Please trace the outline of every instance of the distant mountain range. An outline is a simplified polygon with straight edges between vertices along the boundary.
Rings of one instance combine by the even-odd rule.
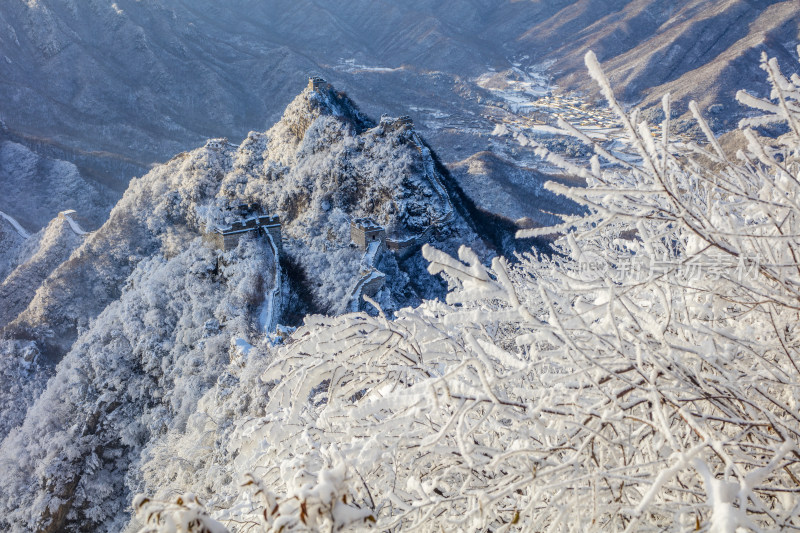
[[[330,0],[232,0],[222,4],[209,0],[116,0],[39,0],[35,2],[5,2],[0,7],[0,102],[0,115],[10,136],[41,148],[44,154],[73,161],[96,179],[115,178],[123,183],[146,167],[213,136],[236,140],[275,121],[294,95],[296,86],[310,73],[319,73],[351,93],[368,113],[412,114],[427,137],[434,137],[446,161],[460,160],[486,147],[476,135],[485,94],[473,81],[487,71],[540,69],[561,90],[594,91],[581,62],[586,49],[594,49],[625,101],[652,104],[667,90],[679,99],[698,98],[705,107],[717,102],[734,109],[733,92],[741,87],[764,93],[765,85],[751,67],[761,51],[779,58],[788,72],[795,70],[800,6],[796,1],[740,0],[565,0],[543,1],[476,0],[466,1],[412,0],[401,3],[360,0],[344,4]],[[459,136],[438,127],[426,131],[426,114],[448,115],[450,123],[470,125]]]

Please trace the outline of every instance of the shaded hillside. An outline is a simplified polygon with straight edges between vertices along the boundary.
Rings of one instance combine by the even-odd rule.
[[[77,210],[89,224],[89,230],[99,227],[105,220],[115,201],[116,194],[107,187],[94,180],[85,178],[74,164],[61,160],[45,157],[16,142],[4,141],[0,138],[0,210],[10,213],[24,226],[31,231],[37,231],[42,228],[61,211],[71,209]]]
[[[0,280],[5,279],[17,265],[21,249],[25,239],[9,221],[0,215],[0,249],[3,253],[0,253]]]
[[[559,214],[574,214],[579,210],[577,205],[573,202],[550,192],[544,189],[544,182],[558,178],[544,174],[533,169],[521,167],[490,152],[480,152],[465,160],[448,165],[450,172],[464,192],[482,209],[514,221],[525,218],[530,219],[529,223],[539,226],[553,225],[560,222]]]

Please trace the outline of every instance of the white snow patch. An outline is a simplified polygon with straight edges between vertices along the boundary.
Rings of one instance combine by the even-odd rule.
[[[336,69],[342,71],[350,73],[368,72],[383,73],[395,72],[405,70],[404,67],[394,67],[370,66],[359,64],[357,64],[355,59],[351,58],[349,59],[340,59]]]
[[[497,124],[491,134],[491,135],[496,136],[500,136],[509,135],[511,132],[508,127],[504,124],[500,123],[501,124]]]
[[[231,339],[231,343],[235,350],[242,355],[248,355],[250,351],[253,347],[250,343],[243,339],[238,337]]]

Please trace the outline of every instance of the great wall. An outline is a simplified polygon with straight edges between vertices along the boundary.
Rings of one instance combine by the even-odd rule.
[[[359,271],[359,278],[350,293],[350,302],[348,308],[351,312],[358,312],[363,295],[373,297],[384,286],[386,275],[380,271],[376,267],[380,254],[386,247],[386,237],[384,228],[378,225],[369,218],[360,218],[352,221],[350,227],[352,242],[360,249],[364,251]]]
[[[391,251],[401,260],[408,257],[431,238],[435,230],[451,221],[454,214],[454,209],[446,188],[439,178],[435,169],[435,163],[429,148],[425,145],[418,133],[413,130],[413,122],[410,117],[404,116],[394,119],[382,115],[380,125],[410,130],[410,138],[422,158],[426,176],[445,207],[444,213],[433,221],[423,232],[401,240],[392,239],[387,237],[383,228],[370,219],[357,219],[351,222],[351,240],[365,252],[361,265],[360,276],[351,292],[349,308],[352,312],[359,311],[363,295],[372,297],[384,286],[386,275],[375,268],[381,252],[385,250]]]
[[[85,231],[75,219],[78,215],[75,210],[70,209],[58,212],[58,218],[67,222],[73,232],[77,235],[82,236],[86,235],[91,232]],[[23,239],[27,239],[31,237],[31,233],[24,229],[18,221],[9,215],[1,211],[0,212],[0,217],[6,220]]]
[[[280,226],[278,226],[277,239],[272,231],[265,232],[265,236],[272,250],[274,261],[273,278],[272,288],[266,298],[259,316],[259,323],[263,333],[268,334],[272,332],[276,329],[281,307],[281,279],[280,254],[282,249],[282,245],[280,239]]]

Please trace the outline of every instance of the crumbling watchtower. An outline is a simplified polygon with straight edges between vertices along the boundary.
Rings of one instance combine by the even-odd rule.
[[[308,84],[308,89],[312,91],[318,91],[328,86],[326,80],[321,77],[317,76],[310,76]]]
[[[352,221],[350,226],[351,240],[361,250],[366,251],[371,242],[378,242],[385,245],[385,229],[381,226],[377,224],[370,218],[357,218]]]

